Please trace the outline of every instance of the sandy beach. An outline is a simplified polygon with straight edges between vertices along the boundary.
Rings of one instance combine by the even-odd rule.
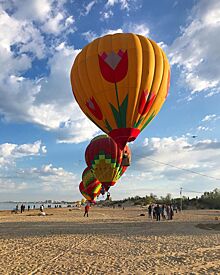
[[[83,217],[84,209],[47,209],[45,217],[38,216],[39,210],[26,211],[21,214],[13,214],[9,211],[0,211],[0,274],[219,274],[220,270],[220,211],[214,210],[187,211],[175,214],[173,221],[164,221],[158,222],[150,220],[147,216],[139,216],[146,213],[146,208],[132,207],[123,209],[119,208],[105,208],[93,207],[89,213],[89,217]]]

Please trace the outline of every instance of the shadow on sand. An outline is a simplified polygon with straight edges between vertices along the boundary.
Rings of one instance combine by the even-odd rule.
[[[209,224],[211,223],[207,224],[200,224],[196,225],[196,227],[202,229],[207,230],[211,230],[220,231],[220,223],[214,224]]]
[[[185,222],[140,222],[106,223],[93,223],[85,221],[80,223],[78,222],[49,222],[44,221],[40,222],[12,222],[0,223],[0,238],[17,238],[22,237],[41,236],[45,236],[67,234],[89,234],[104,235],[102,234],[127,236],[134,235],[149,236],[156,235],[154,236],[173,235],[175,231],[175,235],[193,235],[194,233],[199,234],[204,234],[204,230],[209,230],[210,234],[216,233],[215,229],[219,231],[220,225],[219,223],[199,224],[192,222],[187,223]]]

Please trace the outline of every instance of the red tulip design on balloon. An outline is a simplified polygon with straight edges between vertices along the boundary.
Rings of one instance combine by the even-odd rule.
[[[142,116],[146,114],[147,114],[151,107],[156,97],[156,96],[154,92],[149,93],[148,91],[143,91],[141,96],[138,109],[138,113]]]
[[[99,62],[101,73],[104,79],[109,82],[114,83],[121,81],[126,75],[128,70],[128,56],[127,51],[125,51],[119,50],[118,53],[112,52],[108,54],[104,52],[100,55],[98,56],[99,58]]]
[[[93,115],[99,120],[102,120],[103,116],[102,112],[101,111],[99,106],[93,97],[91,97],[86,103],[87,108],[88,108]]]
[[[102,54],[98,55],[99,61],[100,70],[103,78],[107,81],[111,83],[114,83],[117,102],[118,111],[115,110],[114,106],[110,105],[117,124],[119,128],[124,127],[125,127],[126,122],[122,120],[122,113],[124,113],[124,117],[126,117],[125,112],[126,114],[127,108],[127,101],[128,99],[126,95],[124,102],[123,101],[120,106],[118,93],[117,82],[118,82],[122,80],[126,77],[128,70],[128,55],[127,50],[124,51],[120,49],[117,53],[113,51],[109,53],[103,52]]]

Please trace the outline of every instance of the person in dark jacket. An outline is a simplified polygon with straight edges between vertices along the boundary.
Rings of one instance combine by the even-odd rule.
[[[152,205],[149,205],[148,210],[148,217],[151,218],[152,218]]]
[[[156,220],[159,221],[160,221],[161,209],[158,203],[156,207],[155,206]]]

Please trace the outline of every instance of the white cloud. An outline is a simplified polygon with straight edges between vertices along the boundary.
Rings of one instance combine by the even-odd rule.
[[[112,10],[107,10],[109,11],[101,11],[100,13],[101,17],[100,20],[103,21],[108,19],[112,17],[113,17],[114,14]]]
[[[94,0],[94,1],[89,2],[88,4],[84,6],[84,11],[80,13],[82,14],[80,15],[87,16],[88,15],[96,3],[97,1]]]
[[[33,122],[41,125],[46,129],[55,131],[57,134],[59,142],[72,142],[76,143],[84,141],[90,138],[100,131],[99,129],[89,121],[79,108],[72,94],[72,90],[70,84],[70,80],[69,73],[75,57],[79,52],[79,50],[75,50],[62,43],[56,49],[56,51],[53,56],[49,61],[49,63],[51,70],[49,77],[42,80],[40,84],[39,84],[41,88],[35,99],[35,103],[30,106],[28,113],[30,118]]]
[[[162,41],[161,42],[157,42],[157,43],[163,50],[167,51],[167,48],[169,46]]]
[[[38,168],[34,167],[32,168],[20,169],[16,169],[16,171],[12,171],[10,175],[0,176],[0,189],[1,187],[0,201],[5,200],[5,195],[6,193],[9,200],[20,200],[24,199],[26,201],[27,199],[32,200],[56,199],[57,200],[63,199],[72,201],[80,198],[80,193],[78,187],[80,182],[80,178],[75,175],[74,173],[67,171],[61,167],[55,167],[51,164],[45,164]]]
[[[89,31],[82,34],[88,42],[91,42],[95,39],[99,37],[105,36],[106,35],[110,35],[118,33],[122,33],[126,32],[126,30],[122,28],[117,28],[119,29],[106,29],[102,30],[101,34],[99,34],[99,35],[92,31]]]
[[[201,125],[197,127],[197,130],[202,131],[207,131],[212,130],[208,127],[202,126]]]
[[[46,154],[47,153],[47,149],[46,146],[43,146],[41,147],[42,153]]]
[[[220,10],[220,3],[218,0],[208,1],[202,0],[196,4],[189,19],[189,24],[184,28],[182,28],[182,34],[174,41],[169,50],[171,60],[171,64],[180,66],[185,78],[185,80],[192,92],[192,94],[209,89],[209,96],[212,96],[220,91],[219,86],[220,82],[219,78],[220,70],[220,52],[219,50],[220,38],[219,34],[220,30],[220,22],[219,18]],[[210,94],[210,88],[212,91]]]
[[[58,133],[57,134],[59,143],[79,143],[84,141],[89,140],[102,132],[100,130],[88,119],[83,116],[83,117],[76,116],[74,120],[74,115],[71,120],[66,121],[59,129]],[[76,106],[76,111],[78,108],[78,106]]]
[[[117,4],[119,4],[121,9],[124,10],[129,10],[130,8],[130,4],[131,6],[132,2],[136,2],[137,1],[125,0],[108,0],[105,6],[106,8],[111,7],[112,7]]]
[[[28,112],[35,100],[37,93],[39,93],[41,88],[37,80],[31,80],[22,76],[22,74],[32,67],[32,63],[35,58],[42,59],[46,54],[46,47],[43,36],[42,36],[40,31],[33,25],[32,21],[27,21],[29,12],[26,19],[21,16],[26,14],[21,11],[23,5],[18,6],[12,1],[8,1],[8,8],[13,8],[21,15],[11,13],[9,14],[0,8],[0,27],[1,31],[0,36],[0,64],[3,69],[0,75],[0,111],[2,114],[5,121],[31,121]],[[31,10],[30,6],[28,6],[30,1],[28,1],[26,9]],[[43,8],[42,11],[44,13]]]
[[[0,27],[1,31],[0,36],[0,53],[3,58],[3,63],[5,59],[5,63],[1,64],[6,66],[6,72],[10,64],[6,65],[12,61],[16,66],[17,61],[19,60],[19,56],[29,59],[31,58],[27,56],[27,53],[32,53],[38,58],[44,57],[45,53],[45,46],[43,37],[37,29],[33,25],[31,22],[24,21],[20,21],[15,18],[11,16],[0,8]],[[16,71],[17,66],[13,69],[14,66],[11,66],[10,70]],[[17,46],[15,50],[11,50],[13,46]],[[25,64],[23,70],[28,68]],[[19,64],[18,69],[21,69],[21,66]]]
[[[46,18],[48,18],[52,10],[52,5],[53,1],[47,0],[34,0],[36,1],[23,0],[21,4],[21,2],[19,3],[14,1],[13,4],[13,8],[17,9],[16,10],[15,15],[16,18],[34,20],[42,22],[45,21]]]
[[[112,34],[119,33],[123,33],[123,29],[119,28],[120,29],[114,29],[116,30],[112,29],[104,30],[101,35],[102,36]]]
[[[0,168],[1,166],[10,165],[14,165],[15,161],[20,158],[28,157],[33,156],[38,156],[38,155],[46,153],[46,146],[42,145],[42,143],[41,141],[37,141],[32,144],[20,144],[22,145],[8,143],[0,144]]]
[[[102,36],[115,34],[118,33],[134,33],[142,35],[146,37],[148,37],[150,32],[149,28],[144,24],[137,24],[131,23],[129,24],[123,25],[122,28],[114,29],[106,29],[102,30],[100,34],[98,34],[91,30],[83,33],[82,34],[88,42],[90,42],[97,38]],[[162,42],[160,42],[163,47],[166,47],[166,45]]]
[[[29,173],[30,177],[32,175],[39,177],[42,183],[42,186],[45,186],[47,189],[49,184],[51,186],[54,186],[54,188],[57,184],[60,185],[60,189],[61,187],[62,189],[63,185],[72,187],[73,183],[73,180],[77,177],[71,172],[69,172],[64,169],[61,167],[53,167],[53,165],[51,164],[43,165],[43,166],[39,168],[32,168],[29,170],[27,170],[23,171],[27,174]]]
[[[85,39],[89,42],[91,42],[99,36],[94,32],[92,31],[88,31],[83,33],[82,32],[82,37],[83,35]]]
[[[211,114],[213,115],[206,115],[202,120],[202,122],[205,122],[214,120],[218,119],[218,118],[216,114]]]
[[[138,34],[142,35],[146,37],[148,37],[150,32],[149,28],[144,24],[135,24],[131,23],[126,25],[125,26],[124,24],[122,28],[116,29],[107,29],[103,31],[102,32],[101,36],[107,35],[110,34],[121,33],[125,33],[129,32]]]
[[[16,36],[15,32],[19,31],[19,22],[17,27],[13,32],[13,28],[8,38],[3,41],[4,49],[2,54],[1,65],[5,64],[3,72],[0,77],[1,90],[0,97],[0,111],[3,115],[3,119],[8,122],[13,121],[20,121],[29,122],[40,125],[47,130],[54,130],[62,142],[80,142],[88,139],[99,131],[98,128],[90,123],[86,117],[80,110],[76,103],[72,93],[69,74],[75,57],[80,51],[67,46],[63,43],[59,44],[53,51],[52,57],[48,61],[48,65],[50,69],[50,73],[48,77],[44,77],[40,79],[29,79],[18,75],[24,71],[32,67],[32,59],[24,53],[18,57],[14,57],[14,53],[10,51],[11,46]],[[5,20],[9,29],[12,23],[13,26],[14,18],[12,21],[7,14],[3,13]],[[27,50],[32,44],[25,43],[21,48]],[[24,37],[29,36],[24,30]],[[78,125],[86,126],[84,128],[78,126]],[[0,43],[0,54],[2,48]],[[6,53],[9,48],[9,53]],[[6,33],[7,28],[4,29]],[[8,18],[10,23],[7,22]]]
[[[68,27],[74,23],[75,21],[73,17],[74,16],[70,16],[66,18],[65,23],[65,27]]]
[[[4,120],[9,121],[31,121],[28,113],[30,108],[34,101],[37,94],[40,90],[40,86],[35,83],[37,82],[23,78],[14,76],[10,76],[2,81],[1,85],[0,102],[0,111],[4,116]]]
[[[53,17],[52,17],[44,24],[42,28],[44,32],[53,33],[55,34],[60,32],[62,30],[62,26],[61,22],[63,21],[64,17],[62,13],[59,13],[57,14]]]
[[[66,17],[63,13],[59,12],[54,16],[49,18],[44,24],[41,28],[44,32],[55,35],[60,35],[62,31],[63,32],[67,31],[68,32],[73,32],[75,31],[75,27],[73,27],[70,29],[68,29],[75,21],[73,17],[73,16]]]
[[[134,144],[131,146],[132,152],[132,164],[112,191],[115,197],[125,197],[124,191],[128,192],[126,196],[139,194],[144,196],[152,192],[159,195],[163,195],[169,192],[177,196],[181,185],[186,190],[193,190],[201,192],[214,189],[218,185],[218,181],[213,178],[205,177],[192,172],[194,171],[211,177],[220,178],[219,164],[220,160],[220,141],[207,139],[208,140],[193,140],[183,136],[184,137],[153,138],[145,139],[144,144]]]
[[[127,26],[124,27],[126,28],[128,32],[130,32],[142,35],[146,37],[148,37],[150,32],[149,28],[144,24],[131,24],[133,23],[130,24]]]
[[[119,7],[121,13],[126,13],[127,16],[130,16],[129,12],[130,14],[131,10],[133,12],[136,10],[140,9],[142,6],[142,0],[108,0],[106,4],[104,5],[102,10],[100,12],[100,20],[103,21],[113,17],[115,9]]]
[[[16,20],[29,24],[33,24],[37,27],[44,32],[55,35],[61,34],[64,35],[65,31],[69,32],[68,27],[74,23],[73,16],[69,16],[68,12],[64,7],[66,0],[62,1],[50,0],[34,0],[36,1],[23,0],[22,2],[14,1],[8,1],[8,4],[3,3],[3,8],[13,11],[11,16]],[[73,27],[71,31],[74,31]]]

